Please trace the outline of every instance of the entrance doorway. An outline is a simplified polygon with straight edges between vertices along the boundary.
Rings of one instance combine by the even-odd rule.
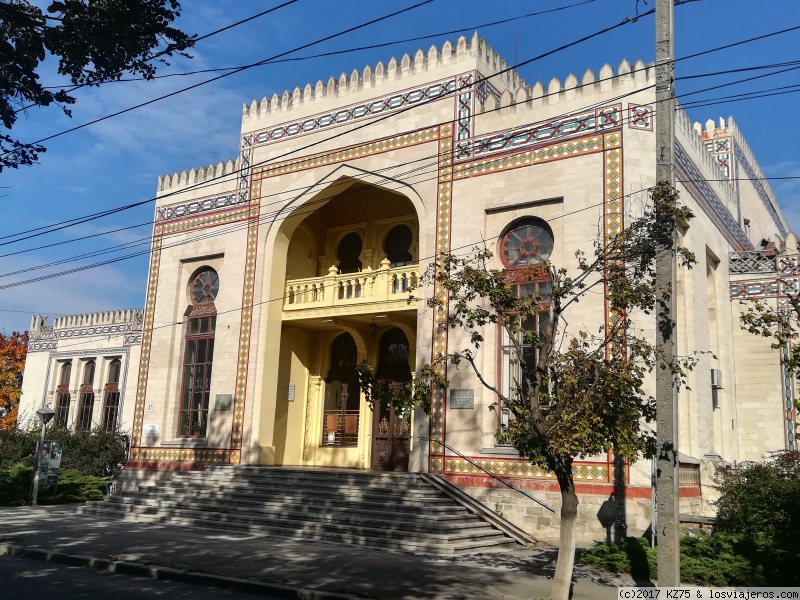
[[[402,413],[390,406],[375,406],[373,424],[372,469],[378,471],[408,471],[410,448],[410,411]],[[379,360],[376,376],[381,379],[388,380],[398,387],[406,385],[412,380],[409,362],[409,341],[401,329],[393,328],[385,333],[381,338]]]
[[[360,390],[356,367],[356,344],[349,332],[338,336],[332,343],[330,367],[326,379],[323,422],[322,446],[356,446],[358,442],[360,395]]]

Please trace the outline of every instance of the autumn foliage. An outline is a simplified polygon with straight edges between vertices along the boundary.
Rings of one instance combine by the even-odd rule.
[[[9,335],[0,333],[0,429],[9,430],[14,428],[17,421],[23,373],[26,357],[28,336],[26,332],[14,332]]]

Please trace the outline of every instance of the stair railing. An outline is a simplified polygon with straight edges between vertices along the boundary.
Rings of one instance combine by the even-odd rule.
[[[434,440],[435,442],[440,444],[493,478],[509,488],[525,496],[529,499],[551,512],[555,513],[557,511],[554,508],[544,502],[529,494],[525,491],[517,488],[504,479],[493,473],[463,454],[449,445],[439,440]],[[432,438],[421,436],[417,439],[428,441]]]

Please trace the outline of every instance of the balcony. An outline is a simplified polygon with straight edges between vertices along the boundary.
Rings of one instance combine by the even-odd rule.
[[[388,260],[384,258],[379,269],[347,274],[340,274],[335,266],[330,266],[327,276],[290,280],[285,283],[283,314],[284,320],[311,318],[319,316],[358,314],[416,309],[410,305],[410,292],[417,288],[419,276],[419,266],[415,264],[391,268]]]

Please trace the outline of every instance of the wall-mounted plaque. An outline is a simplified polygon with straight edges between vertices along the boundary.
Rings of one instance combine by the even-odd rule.
[[[142,428],[142,433],[145,435],[157,435],[158,431],[158,424],[144,424]]]
[[[449,389],[450,407],[452,409],[474,409],[474,389]]]
[[[230,411],[232,408],[232,404],[233,396],[230,394],[216,394],[215,399],[214,411]]]
[[[293,383],[288,383],[286,386],[286,397],[287,401],[289,401],[293,402],[295,398],[295,384]]]

